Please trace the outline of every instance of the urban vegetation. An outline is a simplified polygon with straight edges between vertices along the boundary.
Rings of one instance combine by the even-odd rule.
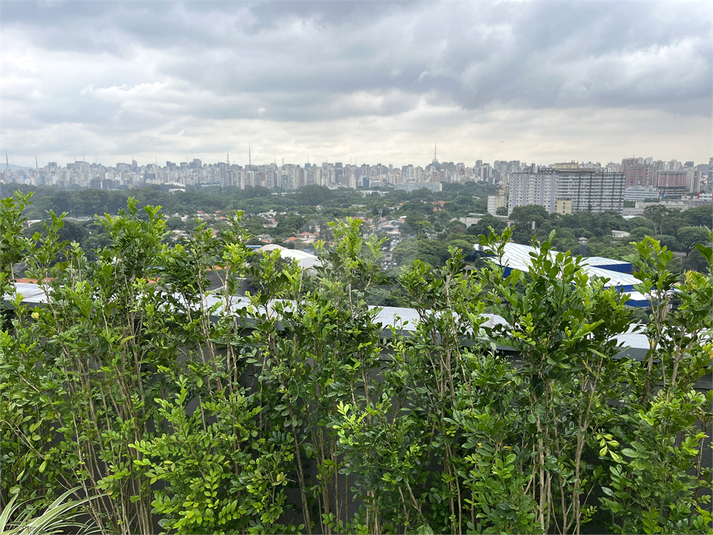
[[[651,344],[644,361],[622,358],[615,335],[627,332],[633,321],[626,297],[588,277],[573,254],[548,252],[587,230],[592,242],[625,221],[612,214],[565,216],[513,211],[514,227],[470,230],[441,217],[426,193],[414,192],[395,211],[412,229],[417,247],[391,275],[380,264],[386,238],[375,231],[366,239],[362,220],[348,217],[355,202],[346,194],[316,190],[327,195],[310,214],[303,202],[290,225],[327,213],[341,221],[320,223],[329,241],[314,244],[324,263],[311,272],[250,248],[250,216],[229,210],[252,205],[252,214],[299,200],[250,190],[212,198],[226,220],[193,222],[183,240],[167,239],[174,206],[156,207],[146,189],[141,204],[131,197],[88,224],[71,222],[53,212],[40,231],[26,237],[23,223],[32,212],[29,195],[18,194],[0,200],[0,288],[11,300],[2,309],[0,498],[6,512],[21,500],[32,519],[76,487],[84,522],[104,533],[587,533],[712,533],[710,449],[713,391],[694,387],[712,366],[713,235],[709,233],[688,249],[700,255],[702,272],[674,269],[674,254],[644,230],[627,249],[652,308],[640,328]],[[540,250],[528,275],[515,270],[508,276],[493,262],[469,270],[457,240],[477,241],[497,257],[511,238],[524,239],[534,219]],[[396,279],[400,301],[416,311],[419,322],[384,331],[370,302]],[[691,214],[667,214],[634,222],[656,236],[698,225]],[[42,287],[45,303],[31,308],[13,291],[18,266]],[[478,201],[456,189],[442,207],[455,215],[476,211]],[[397,202],[380,198],[361,200],[370,216],[390,210]],[[79,217],[79,193],[60,209]],[[451,244],[446,253],[421,249],[421,243]],[[244,278],[254,279],[254,292],[237,297]],[[220,288],[210,292],[209,271],[220,276]],[[54,207],[58,192],[36,197]],[[488,312],[501,316],[508,324],[486,321]],[[505,345],[515,350],[515,360],[500,349]],[[73,240],[68,231],[87,233]]]
[[[128,190],[59,189],[0,184],[0,196],[11,196],[16,189],[26,194],[34,191],[33,202],[26,210],[27,219],[37,222],[24,231],[28,237],[37,232],[43,233],[42,222],[50,210],[68,215],[59,237],[79,244],[89,258],[94,261],[94,251],[109,244],[108,232],[94,219],[96,214],[117,214],[131,195],[138,200],[138,207],[161,205],[166,218],[166,226],[174,235],[191,231],[196,225],[196,214],[208,226],[218,231],[227,226],[226,215],[235,209],[245,212],[244,228],[253,236],[251,245],[265,244],[255,237],[268,234],[273,243],[314,251],[314,246],[299,239],[300,232],[314,232],[327,242],[332,237],[327,223],[354,216],[364,220],[362,232],[386,239],[385,246],[393,257],[384,266],[396,292],[378,292],[373,304],[398,304],[400,288],[397,281],[401,266],[410,267],[417,258],[434,266],[442,266],[449,257],[448,246],[460,247],[468,255],[479,235],[488,233],[490,227],[499,233],[508,225],[507,210],[502,208],[499,217],[487,213],[487,195],[497,193],[497,187],[473,182],[445,184],[442,192],[417,190],[409,194],[403,191],[386,190],[366,195],[354,190],[307,186],[295,192],[277,193],[266,188],[209,188],[170,193],[157,187]],[[678,273],[687,270],[705,271],[706,263],[694,245],[706,240],[705,227],[713,225],[713,214],[709,205],[683,211],[652,202],[640,217],[626,219],[616,212],[593,213],[581,212],[568,215],[550,214],[541,206],[516,207],[508,217],[514,227],[513,241],[528,245],[534,233],[540,240],[547,239],[551,230],[556,230],[555,249],[578,254],[580,237],[587,239],[587,255],[622,259],[636,251],[630,243],[651,235],[677,255],[671,268]],[[611,235],[613,230],[631,233],[629,237],[616,238]],[[397,230],[388,233],[384,230],[390,222],[395,222]],[[477,223],[466,225],[465,219],[477,214]]]

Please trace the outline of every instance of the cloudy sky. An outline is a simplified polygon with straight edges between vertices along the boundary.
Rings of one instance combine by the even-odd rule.
[[[227,151],[235,163],[246,163],[249,143],[254,163],[285,162],[429,163],[437,142],[439,160],[467,163],[500,159],[542,163],[569,160],[610,162],[634,155],[701,163],[713,155],[711,141],[713,12],[708,2],[662,3],[621,1],[421,2],[147,2],[2,1],[0,15],[2,46],[1,143],[14,164],[82,159],[110,164],[135,158],[141,163],[186,160],[225,161]]]

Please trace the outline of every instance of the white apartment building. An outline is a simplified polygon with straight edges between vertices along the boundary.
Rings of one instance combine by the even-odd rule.
[[[510,181],[508,215],[518,206],[535,205],[543,206],[549,213],[555,212],[557,201],[570,201],[572,212],[590,211],[597,213],[611,210],[622,213],[623,209],[625,177],[623,173],[598,173],[593,169],[578,169],[565,167],[561,169],[544,168],[535,173],[528,172],[512,173]]]
[[[623,212],[625,177],[624,173],[597,173],[589,168],[573,171],[569,170],[557,174],[557,200],[570,200],[572,204],[572,212],[579,212],[586,211],[598,213],[606,211],[615,211],[619,213]]]
[[[549,169],[545,172],[531,173],[521,172],[511,174],[510,178],[508,204],[508,216],[518,206],[536,205],[543,206],[549,213],[553,212],[555,208],[557,187],[557,177],[553,169]]]

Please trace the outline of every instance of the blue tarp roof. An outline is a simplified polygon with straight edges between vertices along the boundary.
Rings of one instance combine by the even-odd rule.
[[[589,277],[597,277],[603,279],[608,279],[604,287],[612,287],[622,292],[632,293],[632,300],[626,303],[630,306],[641,307],[648,306],[648,300],[633,288],[641,282],[629,273],[623,273],[617,270],[606,269],[603,265],[603,261],[609,261],[611,266],[627,264],[631,267],[630,263],[599,257],[589,257],[590,263],[583,262],[583,269]],[[537,254],[539,250],[531,246],[513,243],[506,243],[505,248],[505,253],[501,267],[505,268],[507,276],[512,269],[517,269],[523,272],[529,272],[532,258],[531,254]],[[550,250],[550,255],[554,257],[559,252]],[[481,251],[480,246],[476,246],[476,252]],[[491,257],[494,262],[498,262],[497,258]]]
[[[582,263],[586,265],[603,269],[624,273],[630,273],[633,271],[633,267],[632,263],[603,257],[594,256],[592,257],[586,257],[582,259]]]

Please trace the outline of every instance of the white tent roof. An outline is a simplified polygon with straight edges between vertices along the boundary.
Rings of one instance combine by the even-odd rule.
[[[529,272],[532,258],[530,254],[537,254],[538,250],[531,246],[513,243],[507,243],[505,246],[505,253],[502,267],[513,269],[517,269],[524,272]],[[628,291],[633,291],[635,285],[641,282],[630,274],[613,271],[601,268],[583,263],[583,270],[591,277],[595,276],[604,279],[610,279],[605,284],[606,287],[618,287],[618,289]],[[550,251],[551,256],[557,255],[558,251]],[[478,245],[478,250],[482,250]]]
[[[383,337],[391,336],[391,326],[403,332],[413,332],[420,320],[420,316],[415,309],[397,307],[376,307],[379,311],[374,320],[374,324],[380,324],[384,330]],[[637,325],[632,324],[626,333],[620,333],[613,338],[624,345],[620,356],[627,355],[638,360],[644,360],[648,346],[648,341],[644,333],[637,329]],[[40,306],[46,303],[46,297],[41,287],[35,284],[18,284],[15,289],[23,296],[23,303],[31,307]],[[232,299],[231,313],[236,313],[241,310],[249,309],[252,305],[249,298],[235,295]],[[485,325],[491,327],[498,324],[507,326],[507,322],[500,316],[484,313]],[[224,296],[209,295],[206,300],[207,307],[224,302]],[[264,306],[273,310],[278,300],[272,300]],[[217,316],[223,312],[222,305],[214,312]],[[278,301],[289,306],[292,301]],[[503,346],[499,349],[509,350],[507,346]],[[6,302],[11,295],[4,295]]]
[[[269,244],[260,248],[259,251],[271,252],[275,250],[279,250],[281,258],[289,258],[297,262],[302,268],[307,269],[320,265],[320,261],[317,256],[300,250],[290,249],[274,244]]]
[[[603,257],[594,256],[590,257],[586,257],[582,259],[582,263],[586,265],[597,267],[598,266],[614,266],[616,265],[631,268],[631,262],[629,262],[607,258]]]

